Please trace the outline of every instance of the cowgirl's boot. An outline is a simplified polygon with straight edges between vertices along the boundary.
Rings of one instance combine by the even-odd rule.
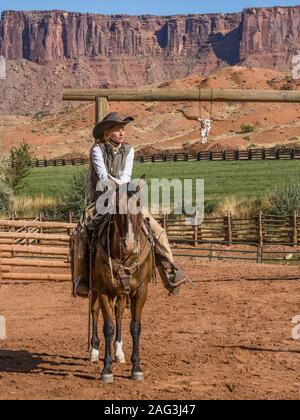
[[[165,288],[168,290],[170,295],[179,295],[181,285],[187,281],[190,281],[183,271],[173,262],[159,252],[156,252],[156,265],[159,272]]]

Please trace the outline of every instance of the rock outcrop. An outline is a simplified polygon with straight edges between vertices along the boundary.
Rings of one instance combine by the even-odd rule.
[[[0,54],[7,58],[7,80],[0,82],[0,95],[7,99],[0,106],[0,113],[16,110],[22,111],[26,101],[26,111],[57,108],[63,87],[138,87],[186,77],[194,73],[207,74],[221,68],[234,65],[265,67],[282,71],[291,71],[292,56],[300,52],[300,6],[290,7],[256,8],[246,9],[239,13],[224,14],[182,15],[165,17],[149,16],[132,16],[120,15],[110,16],[59,11],[34,11],[28,12],[6,11],[2,13],[0,24]],[[25,94],[24,102],[20,103],[14,97],[21,91]]]
[[[0,52],[8,59],[25,59],[36,62],[41,63],[63,59],[76,59],[86,57],[93,59],[97,57],[141,56],[145,58],[161,56],[165,58],[181,56],[199,58],[199,53],[210,46],[214,48],[217,57],[220,50],[222,60],[227,61],[232,64],[238,61],[237,47],[240,41],[240,34],[241,14],[226,14],[198,15],[166,17],[144,16],[109,16],[90,14],[72,13],[60,11],[47,11],[21,12],[7,11],[2,14],[0,30]]]
[[[242,39],[240,51],[240,60],[258,67],[263,67],[286,71],[290,70],[292,62],[292,57],[300,52],[300,5],[293,7],[255,8],[244,10],[242,16]]]
[[[224,63],[232,65],[245,61],[257,65],[264,65],[282,70],[290,67],[291,56],[300,48],[300,6],[282,7],[245,9],[242,13],[195,15],[163,17],[147,16],[128,16],[124,15],[110,16],[59,11],[36,11],[28,12],[6,11],[2,13],[0,25],[0,53],[8,59],[25,59],[38,63],[45,63],[60,60],[86,58],[119,59],[129,57],[141,57],[143,65],[148,73],[152,60],[158,58],[172,66],[172,59],[178,59],[187,73],[198,64],[204,70],[210,71]]]

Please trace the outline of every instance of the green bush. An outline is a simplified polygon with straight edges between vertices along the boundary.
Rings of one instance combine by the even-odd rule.
[[[11,191],[5,183],[0,180],[0,214],[4,214],[9,212],[10,211],[13,200],[13,195]]]
[[[73,212],[76,215],[80,215],[88,205],[88,189],[89,169],[88,167],[78,168],[78,169],[73,175],[71,179],[67,185],[64,192],[60,197],[61,203],[61,210],[66,216],[69,212]]]
[[[249,133],[255,131],[255,125],[253,124],[242,124],[240,128],[240,133],[242,134]]]
[[[293,178],[292,178],[275,187],[273,191],[267,195],[270,202],[270,212],[275,215],[290,216],[295,210],[300,211],[300,182]]]
[[[13,195],[12,192],[7,183],[7,179],[6,172],[7,174],[8,163],[5,157],[5,156],[2,155],[0,161],[0,213],[3,214],[9,211],[11,207],[13,199]],[[1,147],[1,142],[0,145]]]
[[[39,121],[50,116],[52,114],[48,111],[41,111],[37,112],[34,116],[33,119]]]
[[[10,154],[10,158],[11,166],[6,169],[6,181],[9,186],[13,192],[16,195],[22,192],[22,191],[28,182],[31,171],[31,167],[30,166],[31,162],[34,158],[31,146],[23,142],[23,143],[18,146],[14,146],[11,150]]]

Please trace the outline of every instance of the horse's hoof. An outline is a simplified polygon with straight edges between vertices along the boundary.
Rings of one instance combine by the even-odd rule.
[[[119,364],[123,364],[126,363],[125,357],[123,356],[124,357],[120,356],[116,356],[115,358],[115,362]]]
[[[109,383],[113,383],[114,380],[113,375],[114,374],[102,374],[101,379],[102,383],[108,384]]]
[[[131,376],[131,380],[132,379],[135,381],[144,381],[144,373],[142,372],[133,372]]]
[[[90,361],[94,363],[99,362],[100,358],[99,356],[100,356],[99,350],[93,348],[90,354]]]

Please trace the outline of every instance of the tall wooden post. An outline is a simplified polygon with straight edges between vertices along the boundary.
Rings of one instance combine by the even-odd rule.
[[[262,211],[260,211],[259,214],[259,245],[262,246],[263,244],[263,218]]]
[[[228,241],[230,244],[231,246],[232,242],[232,216],[230,211],[229,210],[227,215],[228,221]]]
[[[258,229],[259,235],[258,242],[259,258],[258,256],[259,263],[262,263],[263,259],[263,239],[264,241],[263,232],[263,215],[262,211],[260,211],[258,217],[258,222],[259,224]]]
[[[95,97],[95,122],[96,124],[101,121],[102,121],[104,117],[108,114],[109,110],[109,103],[107,98],[103,97]]]
[[[232,222],[231,215],[230,211],[227,211],[227,214],[228,215],[224,216],[224,223],[225,241],[227,242],[227,246],[231,245],[232,243]]]
[[[295,210],[293,216],[293,242],[294,246],[297,246],[298,242],[298,231],[297,226],[298,212],[299,211]]]
[[[163,213],[163,229],[167,232],[168,227],[167,218],[167,213]]]
[[[197,247],[198,245],[198,226],[196,223],[194,226],[194,247]]]

